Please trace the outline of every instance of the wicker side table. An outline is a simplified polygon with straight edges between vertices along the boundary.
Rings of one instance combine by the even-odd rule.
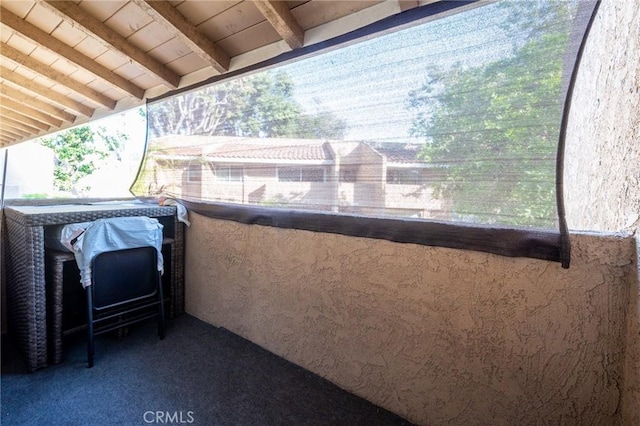
[[[6,231],[6,272],[7,307],[10,331],[15,337],[19,348],[24,355],[29,372],[48,366],[47,303],[45,272],[45,258],[44,231],[46,226],[93,221],[101,218],[131,216],[145,216],[154,217],[169,224],[174,242],[171,248],[171,292],[172,298],[168,314],[171,318],[184,312],[184,225],[178,221],[175,206],[162,206],[140,203],[36,206],[6,206],[4,212]]]

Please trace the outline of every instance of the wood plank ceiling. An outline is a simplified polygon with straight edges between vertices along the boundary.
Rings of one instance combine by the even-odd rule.
[[[29,0],[3,1],[0,5],[0,148],[140,105],[148,99],[178,88],[187,87],[214,76],[243,68],[291,50],[314,44],[350,31],[397,13],[432,1],[389,0],[385,1],[335,1],[321,0],[299,1],[180,0],[166,1],[135,0],[73,1]]]

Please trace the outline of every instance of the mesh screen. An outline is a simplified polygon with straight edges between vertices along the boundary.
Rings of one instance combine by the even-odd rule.
[[[141,196],[165,195],[186,199],[295,210],[378,217],[411,218],[473,224],[558,229],[556,167],[565,99],[579,46],[593,8],[583,10],[579,1],[512,1],[486,4],[441,17],[432,16],[355,41],[163,99],[148,103],[148,143],[146,157],[132,192]]]

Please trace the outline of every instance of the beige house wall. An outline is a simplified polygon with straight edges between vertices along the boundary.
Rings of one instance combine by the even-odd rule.
[[[353,189],[353,210],[358,213],[365,214],[379,214],[384,208],[384,189],[386,174],[385,159],[379,154],[368,147],[360,145],[356,152],[359,157],[360,162],[360,166],[358,170],[357,179]]]
[[[393,209],[406,210],[413,209],[420,212],[420,217],[426,217],[441,216],[446,207],[446,201],[433,197],[434,189],[426,185],[396,184],[391,184],[387,182],[385,185],[385,209]]]

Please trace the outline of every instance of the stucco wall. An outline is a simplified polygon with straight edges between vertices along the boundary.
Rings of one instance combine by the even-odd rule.
[[[420,424],[549,424],[640,425],[640,344],[637,240],[630,237],[574,234],[571,269],[563,271],[558,264],[526,259],[511,259],[487,254],[239,224],[195,216],[187,235],[187,311],[213,324],[227,328],[353,392]],[[640,94],[640,3],[636,0],[604,0],[594,24],[578,78],[567,140],[566,201],[571,229],[638,230],[640,206],[640,173],[638,157]]]
[[[631,270],[630,285],[630,301],[627,312],[626,339],[626,347],[624,366],[624,375],[623,398],[621,407],[623,424],[632,426],[640,425],[640,264],[640,237],[636,234],[636,254],[635,273]]]
[[[567,132],[565,170],[565,196],[568,224],[571,229],[613,231],[640,229],[640,0],[604,0],[600,6],[587,41],[576,82]]]
[[[187,311],[208,322],[226,328],[414,422],[425,424],[619,424],[624,365],[625,314],[629,301],[628,279],[633,268],[634,240],[630,238],[575,235],[572,268],[565,270],[555,263],[525,259],[512,259],[487,254],[303,231],[245,225],[193,215],[186,246]]]
[[[587,42],[577,78],[567,133],[565,171],[565,200],[568,224],[570,229],[635,232],[637,239],[640,228],[640,0],[605,0],[601,4]],[[624,424],[640,425],[640,317],[639,313],[640,287],[640,268],[630,279],[632,297],[628,309],[628,317],[622,409]]]

